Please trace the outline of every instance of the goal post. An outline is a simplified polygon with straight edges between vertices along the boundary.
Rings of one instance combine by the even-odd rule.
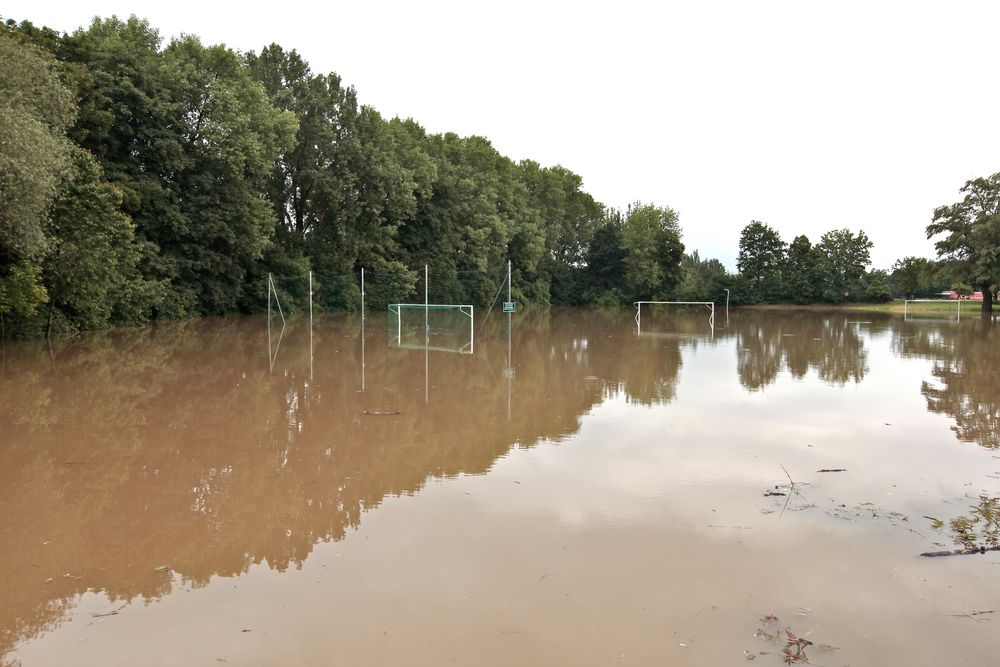
[[[464,354],[474,354],[474,306],[469,304],[430,304],[396,303],[388,305],[389,344],[393,347],[453,352]]]
[[[961,316],[962,299],[924,299],[914,299],[904,300],[904,321],[907,317],[910,309],[910,304],[927,303],[939,304],[949,307],[944,310],[949,310],[953,302],[956,306],[956,321],[960,322]]]
[[[641,336],[642,318],[642,312],[643,306],[651,307],[652,306],[703,306],[707,308],[709,312],[709,325],[714,335],[715,309],[715,303],[707,301],[637,301],[632,304],[636,307],[635,319],[637,326],[638,332]]]

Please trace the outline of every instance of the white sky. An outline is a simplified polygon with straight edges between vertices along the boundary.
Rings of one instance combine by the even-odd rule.
[[[874,267],[887,269],[896,258],[911,254],[934,256],[924,232],[935,206],[959,200],[958,189],[967,179],[1000,171],[999,90],[995,65],[1000,2],[748,2],[495,2],[298,2],[163,2],[6,0],[1,15],[68,31],[88,23],[93,15],[145,16],[166,37],[186,32],[245,51],[273,42],[298,50],[317,72],[335,71],[358,90],[360,100],[386,115],[412,117],[430,130],[485,135],[508,157],[562,165],[582,175],[585,189],[605,204],[622,207],[636,199],[678,209],[687,247],[718,258],[734,270],[739,231],[753,218],[770,223],[786,241],[803,232],[815,243],[824,231],[836,228],[864,229],[874,242]]]

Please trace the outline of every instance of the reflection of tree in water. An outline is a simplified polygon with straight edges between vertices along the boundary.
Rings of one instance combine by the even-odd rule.
[[[894,346],[899,353],[933,359],[932,373],[934,381],[922,381],[921,390],[927,401],[928,410],[950,416],[956,422],[952,429],[961,441],[976,443],[990,449],[1000,449],[1000,336],[995,325],[990,320],[973,320],[960,325],[948,324],[906,323],[900,327],[894,340]]]
[[[857,324],[849,322],[842,316],[822,316],[812,313],[791,313],[750,312],[742,314],[736,326],[726,333],[737,335],[737,370],[741,384],[749,390],[759,390],[775,382],[783,368],[796,378],[803,378],[811,368],[823,382],[832,384],[859,383],[867,372],[867,352]]]
[[[678,341],[634,341],[617,319],[604,322],[597,316],[551,317],[543,314],[519,316],[513,344],[515,368],[510,419],[505,368],[506,339],[495,333],[479,344],[475,357],[430,353],[429,402],[424,402],[424,353],[386,347],[385,331],[368,331],[365,393],[360,393],[360,336],[354,323],[338,318],[315,330],[314,379],[309,378],[308,331],[301,327],[287,330],[273,374],[269,370],[262,320],[224,319],[94,335],[49,352],[43,344],[26,343],[9,349],[0,379],[0,431],[5,435],[0,454],[0,537],[10,546],[0,567],[0,655],[59,621],[74,597],[88,590],[104,591],[112,600],[161,597],[173,588],[171,574],[154,570],[166,563],[189,585],[204,586],[215,575],[232,576],[262,562],[277,570],[299,566],[319,541],[340,540],[387,496],[416,493],[428,477],[483,473],[514,446],[529,447],[544,439],[560,439],[577,431],[581,417],[607,397],[620,393],[640,404],[666,403],[673,398],[681,360]],[[400,411],[393,417],[366,416],[363,411]]]

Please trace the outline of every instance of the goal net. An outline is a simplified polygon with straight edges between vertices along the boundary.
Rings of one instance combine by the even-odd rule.
[[[700,336],[710,333],[714,333],[715,311],[713,302],[651,301],[639,301],[634,303],[636,310],[635,319],[639,336],[675,336],[679,337]]]
[[[423,349],[464,354],[472,354],[474,350],[474,306],[462,304],[418,304],[396,303],[388,305],[388,327],[390,347],[414,349]]]
[[[919,318],[925,320],[934,319],[938,321],[960,321],[962,313],[962,299],[911,299],[904,301],[904,320]]]

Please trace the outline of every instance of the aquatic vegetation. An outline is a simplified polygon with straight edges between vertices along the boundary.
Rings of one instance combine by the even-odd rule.
[[[827,652],[837,650],[837,648],[826,644],[817,644],[803,636],[797,634],[789,627],[781,624],[780,620],[776,615],[768,614],[759,619],[762,625],[753,636],[778,644],[784,643],[779,654],[784,664],[809,664],[810,660],[806,653],[806,648],[815,647],[815,651],[822,651]],[[754,660],[757,656],[747,651],[744,656],[749,660]],[[770,652],[763,651],[757,655],[770,655]]]

